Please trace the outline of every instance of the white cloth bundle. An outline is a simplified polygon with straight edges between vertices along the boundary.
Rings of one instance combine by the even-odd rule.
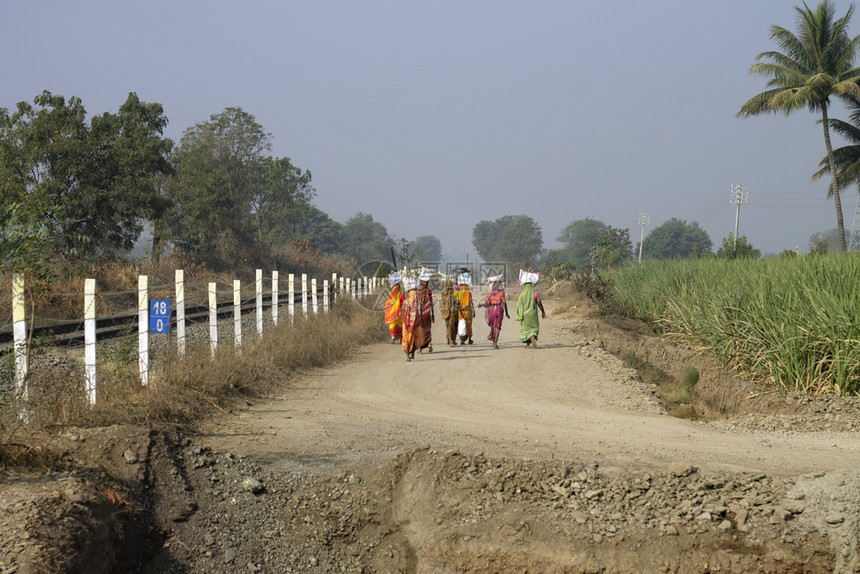
[[[400,274],[395,272],[395,273],[390,274],[389,279],[390,284],[390,288],[392,288],[397,284],[401,282],[401,276]]]
[[[463,272],[458,275],[458,285],[466,284],[467,285],[471,285],[472,281],[470,272]]]
[[[539,281],[540,274],[535,272],[523,270],[521,269],[519,273],[519,281],[521,286],[527,283],[535,284]]]
[[[414,290],[418,288],[418,279],[415,277],[407,277],[403,279],[403,288],[407,291]]]

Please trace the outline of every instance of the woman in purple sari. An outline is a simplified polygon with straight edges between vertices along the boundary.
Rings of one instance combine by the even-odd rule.
[[[492,342],[492,348],[498,349],[498,341],[502,324],[504,317],[510,318],[508,312],[506,301],[505,292],[501,284],[501,276],[488,278],[491,284],[491,291],[479,305],[479,307],[486,307],[485,315],[485,319],[490,329],[488,340]]]

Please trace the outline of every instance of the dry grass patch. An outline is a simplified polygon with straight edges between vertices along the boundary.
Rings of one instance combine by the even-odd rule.
[[[223,344],[212,358],[208,346],[191,347],[183,360],[172,354],[159,366],[151,369],[149,386],[145,389],[139,384],[136,361],[118,359],[99,371],[98,405],[90,407],[85,403],[83,367],[72,364],[63,369],[39,369],[30,381],[30,401],[26,407],[30,415],[30,428],[53,429],[69,426],[103,426],[117,424],[164,424],[190,428],[213,412],[226,411],[243,398],[265,395],[288,385],[293,374],[348,359],[360,345],[383,340],[387,334],[378,314],[365,309],[353,301],[347,300],[333,305],[331,312],[307,319],[297,317],[291,326],[288,320],[267,331],[261,339],[251,338],[239,349]],[[0,420],[0,460],[12,461],[16,454],[9,448],[24,431],[17,414],[23,405],[9,403],[1,407]]]

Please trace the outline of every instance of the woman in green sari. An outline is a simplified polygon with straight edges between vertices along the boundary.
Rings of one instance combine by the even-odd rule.
[[[536,348],[539,332],[539,326],[538,309],[541,317],[545,319],[546,315],[539,295],[534,289],[534,284],[540,276],[535,273],[526,272],[520,270],[520,279],[522,290],[518,299],[516,315],[516,320],[521,323],[521,331],[520,340],[528,347]]]

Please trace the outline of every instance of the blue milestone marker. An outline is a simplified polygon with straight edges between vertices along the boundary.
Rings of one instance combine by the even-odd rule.
[[[153,333],[157,333],[170,334],[171,305],[170,300],[150,300],[149,315],[149,330]]]

